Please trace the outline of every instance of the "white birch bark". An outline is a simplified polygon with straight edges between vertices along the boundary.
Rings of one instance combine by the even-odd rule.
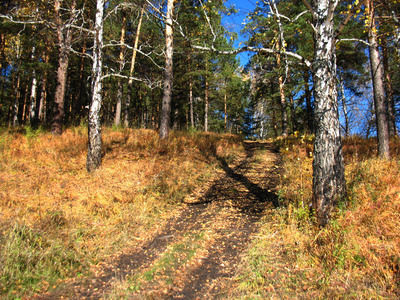
[[[346,189],[344,174],[344,168],[337,98],[336,71],[336,53],[333,15],[339,0],[314,0],[312,3],[314,35],[314,58],[312,64],[312,68],[314,87],[314,94],[315,108],[314,115],[315,135],[313,167],[313,193],[312,204],[318,220],[321,226],[325,226],[329,221],[333,209],[337,204],[338,200],[345,195]]]
[[[101,133],[100,112],[102,101],[102,57],[103,35],[104,0],[97,0],[97,4],[95,20],[95,34],[93,52],[92,79],[92,98],[89,111],[88,128],[88,145],[87,166],[87,170],[90,172],[94,171],[101,166],[101,148],[102,144],[101,137]]]

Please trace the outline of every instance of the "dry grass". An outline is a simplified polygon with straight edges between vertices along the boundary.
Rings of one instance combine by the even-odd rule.
[[[103,129],[103,144],[104,154],[102,167],[93,174],[87,174],[86,167],[87,136],[85,127],[69,128],[61,137],[54,137],[47,133],[27,130],[24,134],[5,132],[0,134],[0,253],[0,297],[12,299],[46,291],[61,280],[86,274],[92,265],[104,260],[121,248],[133,246],[148,235],[167,214],[200,182],[210,178],[218,164],[217,155],[230,160],[241,148],[240,138],[231,135],[171,133],[170,142],[160,142],[156,132],[148,130],[119,130]]]
[[[308,208],[311,200],[312,174],[312,159],[309,152],[312,151],[312,137],[301,136],[293,137],[276,141],[283,156],[284,166],[279,194],[281,206],[272,211],[265,217],[262,231],[250,251],[238,280],[239,287],[238,292],[243,299],[268,298],[291,299],[398,299],[400,292],[400,170],[399,154],[400,141],[395,139],[391,140],[392,160],[386,161],[376,157],[376,141],[353,137],[344,141],[344,153],[346,164],[346,177],[348,189],[348,197],[339,204],[329,226],[323,229],[317,228]]]

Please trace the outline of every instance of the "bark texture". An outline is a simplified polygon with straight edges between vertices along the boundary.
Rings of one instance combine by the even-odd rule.
[[[166,27],[166,59],[165,68],[164,87],[162,104],[161,119],[160,129],[159,136],[162,139],[166,139],[169,137],[170,125],[171,99],[172,94],[173,74],[173,29],[172,25],[173,19],[173,10],[174,0],[168,0],[167,8]]]
[[[123,85],[122,80],[119,80],[118,83],[117,99],[116,108],[115,118],[114,123],[116,126],[120,126],[121,122],[122,104]],[[120,43],[122,46],[125,42],[126,24],[126,16],[124,12],[123,14],[123,18],[122,23],[123,23],[121,31]],[[121,74],[125,64],[124,62],[124,58],[125,48],[127,47],[121,46],[119,57],[119,71]]]
[[[87,169],[89,172],[93,172],[101,166],[101,146],[102,148],[101,132],[100,113],[102,101],[102,96],[101,92],[102,88],[102,57],[103,35],[103,24],[104,4],[104,0],[97,0],[97,8],[95,20],[95,34],[93,52],[92,79],[92,99],[89,111],[88,126],[88,144],[87,165]]]
[[[58,43],[59,43],[59,60],[57,72],[57,83],[55,95],[55,99],[54,114],[52,126],[51,130],[53,135],[61,135],[64,121],[64,112],[65,94],[67,79],[67,74],[69,62],[70,47],[72,38],[70,29],[66,29],[61,18],[61,14],[60,10],[61,6],[61,0],[56,0],[55,3],[56,18]],[[72,11],[73,11],[75,7],[75,1],[73,2]]]
[[[336,205],[339,199],[345,195],[346,191],[345,177],[339,119],[337,98],[336,79],[336,58],[333,16],[338,1],[321,0],[319,1],[313,1],[313,6],[315,35],[314,37],[315,41],[314,57],[312,67],[314,86],[314,92],[315,106],[314,115],[315,135],[313,169],[313,195],[312,204],[318,220],[321,226],[325,226],[329,221],[333,209]]]
[[[378,146],[378,152],[380,157],[389,158],[389,132],[387,116],[385,93],[381,60],[379,54],[377,39],[377,34],[375,25],[373,0],[369,0],[368,4],[370,23],[368,34],[369,44],[370,63],[374,95],[374,100],[376,119]]]

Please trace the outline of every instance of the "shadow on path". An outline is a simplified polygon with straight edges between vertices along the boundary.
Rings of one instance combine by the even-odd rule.
[[[47,297],[43,296],[35,299],[58,299],[62,298],[85,299],[101,299],[110,291],[114,283],[124,279],[148,268],[167,250],[168,246],[178,241],[183,235],[201,231],[213,224],[219,224],[211,229],[215,232],[215,239],[211,241],[205,253],[192,268],[182,267],[179,276],[186,279],[173,284],[167,293],[156,293],[149,298],[162,299],[215,299],[226,293],[226,283],[235,276],[236,267],[248,246],[252,236],[258,230],[260,219],[266,209],[277,207],[278,201],[275,191],[278,180],[279,157],[270,143],[244,142],[245,156],[232,168],[224,159],[218,158],[225,173],[222,177],[213,182],[203,195],[196,199],[195,203],[188,204],[179,216],[171,218],[157,235],[130,252],[119,255],[112,261],[101,267],[95,277],[80,280]],[[130,295],[129,299],[146,299],[150,296],[144,290]],[[266,161],[258,162],[255,151],[261,151],[270,158]],[[152,289],[158,289],[153,283]]]

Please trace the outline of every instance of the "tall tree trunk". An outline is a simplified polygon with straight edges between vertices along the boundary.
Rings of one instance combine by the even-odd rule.
[[[279,86],[280,102],[279,102],[281,110],[281,119],[282,133],[283,137],[288,135],[287,116],[287,106],[284,89],[284,85],[283,76],[280,74],[278,75]],[[276,55],[277,61],[277,66],[279,73],[280,73],[281,65],[281,56],[282,55],[278,54]]]
[[[19,125],[18,114],[20,98],[21,93],[20,92],[20,78],[19,71],[17,71],[17,81],[15,87],[15,96],[14,101],[12,107],[12,119],[11,121],[12,127],[15,127]]]
[[[51,131],[53,135],[61,135],[63,127],[64,121],[64,110],[65,94],[67,79],[67,74],[68,70],[70,49],[71,41],[72,37],[70,28],[66,28],[61,17],[62,12],[60,12],[61,6],[61,0],[55,0],[56,23],[57,25],[57,34],[59,46],[59,58],[57,74],[57,83],[55,95],[55,102],[53,122]],[[73,17],[75,6],[75,1],[73,1],[71,17]]]
[[[102,148],[101,132],[100,113],[102,101],[102,63],[103,31],[104,0],[97,0],[97,6],[95,20],[95,33],[93,51],[92,80],[92,99],[89,111],[88,126],[88,145],[87,166],[87,170],[90,172],[94,171],[101,166],[101,146]]]
[[[35,127],[37,126],[37,120],[36,109],[37,103],[36,105],[37,99],[37,80],[36,71],[35,68],[32,72],[32,77],[33,75],[32,81],[30,97],[30,101],[29,118],[29,122],[30,126]],[[35,46],[33,46],[32,52],[32,56],[31,57],[33,61],[35,57]]]
[[[114,124],[117,126],[120,126],[121,122],[122,103],[123,85],[122,80],[118,80],[117,100],[115,118]],[[125,43],[126,21],[126,17],[125,12],[123,12],[122,27],[121,31],[120,44],[122,45]],[[119,57],[119,73],[123,73],[122,72],[124,65],[124,57],[125,47],[126,46],[121,46]]]
[[[389,158],[389,132],[387,118],[387,114],[385,96],[382,67],[379,53],[377,41],[377,36],[374,16],[375,12],[373,0],[367,1],[369,13],[370,26],[368,32],[370,63],[373,86],[376,121],[378,145],[378,152],[380,157]]]
[[[313,25],[315,30],[314,37],[314,55],[312,67],[314,86],[315,112],[314,110],[315,134],[315,138],[313,160],[313,189],[312,204],[320,225],[325,226],[329,221],[331,213],[333,209],[346,192],[345,176],[341,140],[337,98],[336,79],[336,61],[334,29],[333,17],[338,1],[324,0],[314,0],[312,3],[313,15]]]
[[[130,72],[129,75],[130,77],[128,81],[128,91],[126,100],[125,105],[125,114],[124,112],[125,117],[124,122],[126,127],[130,126],[129,125],[129,107],[130,107],[132,91],[133,79],[131,78],[134,72],[137,50],[141,28],[144,13],[145,7],[145,5],[143,5],[141,11],[135,38],[134,47],[132,56]]]
[[[46,112],[47,92],[47,80],[48,72],[45,70],[41,83],[41,89],[39,105],[38,114],[38,120],[43,123],[46,119]],[[45,55],[44,60],[46,64],[50,61],[50,56],[48,52]]]
[[[193,106],[193,84],[192,80],[193,80],[191,72],[191,64],[190,53],[188,56],[189,74],[189,103],[190,119],[190,123],[192,128],[194,128],[194,123]]]
[[[271,102],[270,106],[272,111],[272,120],[271,120],[275,138],[278,137],[278,129],[276,117],[275,101],[275,97],[272,97],[271,95]],[[270,94],[273,95],[274,95],[275,92],[274,87],[274,82],[271,78],[270,83]]]
[[[290,91],[288,95],[288,100],[289,98],[288,104],[289,102],[290,116],[292,132],[293,134],[297,129],[297,125],[295,108],[295,104],[294,100],[293,93]],[[287,79],[288,84],[292,83],[291,82],[291,77],[289,73]]]
[[[227,132],[227,97],[226,84],[225,82],[225,86],[224,103],[224,130],[226,134]]]
[[[385,79],[385,85],[387,104],[388,113],[388,117],[389,135],[392,136],[397,136],[397,129],[395,119],[396,112],[395,108],[395,104],[393,92],[391,76],[390,74],[391,72],[388,59],[388,52],[386,38],[384,37],[380,40],[382,40],[382,56],[383,64]]]
[[[173,12],[174,0],[168,0],[167,8],[166,25],[166,53],[164,85],[163,98],[162,102],[160,130],[159,135],[160,139],[166,139],[169,137],[170,125],[171,99],[172,94],[173,74]]]
[[[36,107],[37,95],[37,79],[35,70],[33,70],[32,75],[33,76],[31,88],[30,100],[29,119],[30,126],[35,127],[36,127],[37,123]]]

